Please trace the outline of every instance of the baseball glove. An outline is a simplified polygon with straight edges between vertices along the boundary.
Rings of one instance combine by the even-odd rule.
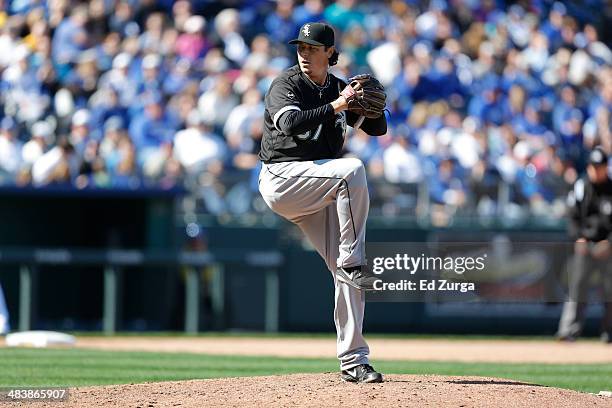
[[[385,108],[386,100],[386,94],[383,85],[373,76],[366,74],[362,74],[349,78],[347,86],[342,90],[341,95],[345,97],[348,105],[348,110],[366,118],[377,118],[381,116]]]

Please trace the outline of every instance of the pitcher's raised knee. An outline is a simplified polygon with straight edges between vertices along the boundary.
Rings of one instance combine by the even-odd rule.
[[[366,176],[365,168],[363,163],[360,159],[354,158],[343,158],[344,173],[343,177],[348,181],[350,181],[354,179],[361,180],[365,183],[365,174]]]

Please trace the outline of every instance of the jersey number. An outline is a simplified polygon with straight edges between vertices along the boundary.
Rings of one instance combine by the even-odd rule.
[[[317,141],[320,137],[321,132],[322,130],[323,124],[320,124],[314,132],[314,134],[313,135],[313,131],[310,131],[305,134],[301,135],[298,135],[297,138],[304,141],[307,140]]]

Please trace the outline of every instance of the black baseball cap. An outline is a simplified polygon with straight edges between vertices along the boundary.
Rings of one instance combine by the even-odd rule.
[[[606,154],[601,147],[595,147],[591,152],[589,155],[589,164],[594,165],[607,165],[608,161],[608,158]]]
[[[315,22],[313,23],[305,23],[300,29],[298,38],[289,41],[289,44],[295,44],[302,42],[312,45],[329,47],[334,45],[335,41],[333,29],[329,24]]]

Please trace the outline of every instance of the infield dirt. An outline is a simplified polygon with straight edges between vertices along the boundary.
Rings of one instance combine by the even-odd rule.
[[[399,375],[389,375],[383,384],[354,384],[341,382],[337,373],[321,374],[301,374],[278,376],[232,378],[171,382],[71,388],[69,400],[62,404],[37,403],[35,407],[140,407],[144,408],[161,407],[292,407],[296,406],[313,407],[365,406],[370,407],[600,407],[612,407],[612,399],[568,390],[534,385],[503,379],[476,377],[466,377]],[[11,407],[26,406],[12,403]]]

